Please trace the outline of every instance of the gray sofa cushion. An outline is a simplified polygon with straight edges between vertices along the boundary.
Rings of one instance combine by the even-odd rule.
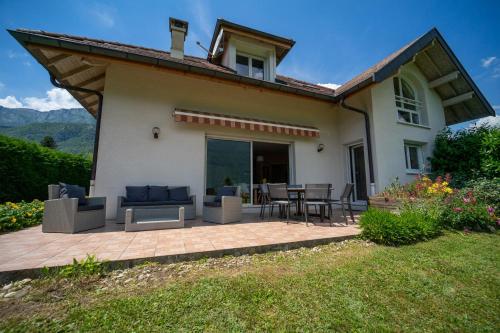
[[[204,206],[211,207],[220,207],[222,206],[222,202],[220,201],[218,202],[204,202]]]
[[[173,188],[169,188],[169,200],[174,201],[188,201],[189,199],[188,191],[187,187],[177,187]]]
[[[60,188],[59,193],[59,197],[62,198],[78,198],[78,205],[85,205],[87,204],[87,200],[85,196],[85,188],[77,185],[66,184],[64,183],[59,183]]]
[[[144,206],[153,206],[180,205],[190,205],[194,204],[192,200],[179,201],[175,201],[169,200],[171,201],[151,201],[139,202],[123,201],[122,206],[123,207]]]
[[[78,211],[87,211],[100,210],[104,209],[104,205],[100,204],[93,204],[95,205],[89,204],[91,205],[79,205],[78,207]]]
[[[126,186],[126,200],[132,202],[144,202],[149,201],[148,198],[148,186]]]
[[[151,186],[150,184],[149,189],[149,194],[148,201],[168,201],[169,197],[168,186]]]

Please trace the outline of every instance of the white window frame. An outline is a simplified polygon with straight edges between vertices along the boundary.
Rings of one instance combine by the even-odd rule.
[[[397,122],[406,123],[404,124],[422,125],[422,114],[424,103],[415,99],[415,100],[403,97],[402,88],[402,81],[404,80],[410,87],[412,89],[415,96],[417,99],[417,92],[414,86],[406,79],[399,76],[394,77],[398,80],[399,92],[396,92],[394,88],[394,82],[393,87],[395,97],[396,115]],[[406,113],[410,114],[410,120],[409,122],[399,117],[399,112]],[[415,107],[415,110],[405,108],[405,104],[411,105]],[[414,122],[412,115],[417,115],[418,119],[418,122]],[[399,102],[400,106],[397,105]]]
[[[422,170],[424,166],[423,145],[419,144],[411,143],[406,143],[405,141],[404,146],[406,172],[410,174],[416,174],[421,173]],[[411,167],[410,148],[416,148],[417,150],[418,165],[418,169],[412,169]]]
[[[263,76],[262,80],[266,80],[268,76],[266,61],[266,59],[262,57],[255,56],[245,53],[236,51],[236,57],[241,56],[246,57],[248,60],[247,64],[248,68],[248,75],[245,75],[248,77],[259,80],[259,79],[253,77],[253,76],[252,69],[253,71],[252,63],[252,59],[258,60],[263,62]],[[237,66],[236,58],[235,59],[235,65]]]

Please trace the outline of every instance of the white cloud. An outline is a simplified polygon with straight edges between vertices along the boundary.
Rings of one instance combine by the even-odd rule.
[[[195,28],[196,30],[200,30],[204,36],[209,39],[211,38],[214,26],[212,21],[211,23],[210,14],[210,9],[207,7],[208,1],[195,0],[190,2],[190,8],[191,13],[194,18],[196,23]]]
[[[497,58],[494,56],[490,56],[492,57],[489,57],[481,59],[481,66],[485,68],[488,68]]]
[[[17,52],[10,50],[7,51],[7,56],[9,59],[13,59],[24,58],[28,57],[28,54],[24,52]]]
[[[332,83],[318,83],[319,86],[322,86],[327,88],[334,89],[334,90],[340,87],[341,86],[340,84]]]
[[[471,127],[477,127],[485,125],[489,125],[491,127],[500,127],[500,116],[489,116],[480,119],[475,122]]]
[[[500,105],[494,105],[492,106],[494,110],[500,110]]]
[[[17,100],[15,96],[8,96],[0,100],[0,106],[6,107],[7,108],[20,108],[22,107],[22,103]]]
[[[112,28],[115,24],[115,16],[116,10],[112,7],[105,5],[101,4],[97,4],[94,6],[89,11],[89,13],[94,17],[96,22],[103,26],[107,28]]]
[[[0,90],[3,90],[1,89],[5,88],[5,84],[4,83],[0,81]]]
[[[66,108],[81,108],[81,106],[65,89],[54,88],[46,92],[47,97],[43,98],[33,97],[27,97],[22,99],[22,103],[17,100],[15,96],[8,96],[4,99],[0,99],[0,105],[5,107],[12,108],[29,108],[34,109],[40,111],[47,111]]]

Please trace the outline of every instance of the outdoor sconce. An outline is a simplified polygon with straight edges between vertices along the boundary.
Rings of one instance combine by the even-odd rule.
[[[153,127],[152,131],[154,139],[158,139],[159,138],[160,128],[158,127]]]
[[[318,143],[317,152],[319,152],[323,151],[325,146],[323,145],[325,144],[320,143],[319,145]]]

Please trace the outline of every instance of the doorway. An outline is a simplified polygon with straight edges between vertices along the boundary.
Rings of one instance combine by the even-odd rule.
[[[363,144],[357,144],[355,145],[349,146],[349,159],[350,181],[354,184],[353,199],[355,201],[366,201],[367,199],[366,174],[365,167],[364,148]]]
[[[290,183],[291,176],[292,172],[290,158],[291,154],[291,144],[285,143],[276,143],[237,139],[213,138],[207,138],[206,147],[206,183],[205,192],[208,196],[216,194],[218,188],[226,185],[239,186],[243,204],[248,205],[256,205],[260,204],[261,197],[259,194],[259,184],[264,183]]]

